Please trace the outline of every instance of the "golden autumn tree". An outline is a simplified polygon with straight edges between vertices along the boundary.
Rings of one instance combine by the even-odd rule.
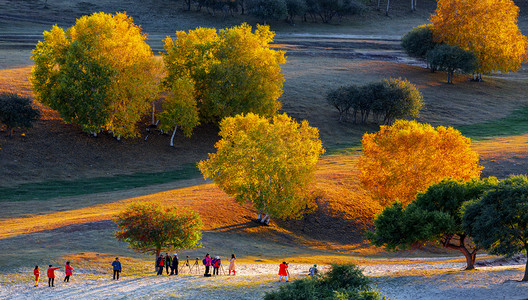
[[[162,69],[161,63],[154,60],[152,50],[145,41],[146,35],[142,34],[140,27],[134,24],[132,18],[123,13],[110,14],[102,13],[95,13],[89,16],[83,16],[76,21],[75,25],[66,30],[54,25],[50,31],[44,31],[44,40],[39,42],[32,52],[35,63],[30,79],[33,91],[38,101],[56,110],[66,122],[80,125],[83,130],[96,134],[102,130],[107,130],[116,136],[133,137],[138,135],[136,124],[149,107],[148,101],[158,93]]]
[[[241,25],[217,31],[212,28],[198,28],[188,32],[180,31],[176,33],[178,39],[166,38],[164,48],[166,52],[163,57],[167,71],[166,84],[171,89],[187,88],[192,85],[194,100],[188,99],[187,103],[196,106],[200,122],[218,122],[225,117],[251,112],[271,118],[282,106],[278,99],[282,94],[284,78],[279,65],[285,63],[285,52],[271,49],[269,44],[273,42],[274,34],[267,26],[258,25],[254,32],[248,24]],[[182,103],[173,102],[178,106]],[[189,81],[190,85],[184,82]]]
[[[210,154],[208,159],[197,164],[204,178],[212,178],[217,185],[240,204],[250,202],[259,212],[259,221],[268,225],[270,217],[285,218],[296,217],[298,212],[310,205],[311,198],[306,197],[307,187],[312,180],[319,156],[324,152],[319,136],[318,129],[310,126],[307,121],[297,122],[285,114],[276,115],[269,119],[252,113],[225,118],[220,124],[220,135],[222,139],[216,143],[217,152]]]
[[[477,71],[483,73],[499,71],[503,72],[516,71],[520,68],[521,63],[527,59],[528,42],[526,37],[522,34],[517,25],[517,18],[519,9],[512,0],[485,0],[481,1],[463,0],[439,0],[435,12],[430,19],[433,24],[433,32],[434,40],[438,43],[446,43],[474,53],[477,57],[480,65]]]
[[[402,202],[405,206],[415,200],[417,193],[425,191],[431,185],[439,182],[445,178],[449,178],[467,180],[479,177],[483,167],[479,165],[478,153],[470,148],[471,141],[454,128],[440,126],[436,128],[428,124],[424,124],[413,121],[398,120],[391,126],[381,126],[379,132],[371,134],[365,134],[362,139],[363,155],[358,162],[361,182],[372,194],[375,199],[385,206],[396,201]]]

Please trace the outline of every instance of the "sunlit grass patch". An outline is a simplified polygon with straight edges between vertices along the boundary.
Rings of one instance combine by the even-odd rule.
[[[480,140],[495,137],[514,136],[528,133],[528,106],[514,111],[509,115],[503,118],[487,122],[463,126],[458,127],[462,134],[476,140]]]

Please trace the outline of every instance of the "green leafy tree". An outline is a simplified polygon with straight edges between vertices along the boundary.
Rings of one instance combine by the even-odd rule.
[[[0,93],[0,124],[4,124],[6,127],[8,136],[12,136],[14,129],[21,128],[31,128],[34,122],[39,119],[40,115],[39,111],[31,106],[31,101],[29,98],[20,96],[14,93]]]
[[[478,61],[476,55],[472,52],[463,50],[455,46],[451,46],[447,44],[436,45],[435,48],[427,52],[427,61],[432,67],[438,70],[447,72],[447,82],[452,84],[455,71],[466,74],[474,72],[478,67]]]
[[[251,26],[242,23],[242,25],[217,32],[213,29],[200,28],[187,32],[177,32],[177,39],[173,41],[170,37],[165,40],[165,48],[167,52],[163,57],[167,70],[166,84],[170,89],[178,88],[182,85],[182,81],[189,81],[194,89],[192,94],[198,111],[200,122],[217,122],[225,117],[251,112],[266,116],[272,116],[280,109],[281,105],[277,100],[281,96],[284,78],[279,65],[285,62],[284,52],[270,49],[269,43],[273,41],[274,34],[270,31],[268,26],[258,26],[253,34]]]
[[[202,237],[202,222],[200,216],[196,212],[189,210],[183,210],[175,207],[165,208],[158,204],[145,202],[145,203],[138,202],[130,205],[124,210],[115,216],[114,221],[120,229],[115,232],[115,237],[120,240],[128,243],[131,248],[138,252],[155,254],[157,259],[162,251],[190,249],[200,246],[199,242]]]
[[[220,125],[220,133],[221,139],[215,146],[218,152],[210,154],[208,160],[199,162],[198,166],[204,177],[213,179],[217,185],[229,195],[233,196],[238,203],[243,204],[249,202],[259,211],[259,221],[268,224],[271,217],[284,218],[298,217],[297,213],[308,206],[312,205],[310,197],[306,197],[307,187],[312,179],[319,156],[324,152],[317,128],[310,127],[307,121],[303,121],[299,124],[285,114],[277,115],[269,119],[252,113],[225,118]]]
[[[138,135],[136,124],[149,107],[148,99],[155,97],[159,89],[159,82],[154,63],[152,51],[145,41],[146,37],[127,15],[123,13],[114,14],[96,13],[89,16],[84,16],[78,19],[75,24],[66,31],[56,25],[49,31],[44,32],[44,40],[39,42],[32,52],[35,63],[30,79],[33,91],[38,101],[56,110],[67,123],[79,124],[84,131],[96,134],[102,130],[108,130],[116,136],[133,137]]]
[[[433,39],[432,24],[425,24],[414,28],[402,37],[401,44],[403,48],[409,56],[422,59],[426,59],[426,55],[428,51],[433,49],[437,45]]]
[[[334,264],[329,272],[312,277],[306,277],[279,288],[279,289],[265,295],[264,300],[280,300],[284,299],[297,300],[335,299],[373,300],[382,299],[388,299],[370,287],[372,282],[368,277],[363,274],[361,269],[353,264],[348,264],[342,265],[338,264]]]
[[[418,194],[417,199],[404,209],[399,201],[386,209],[374,220],[375,230],[367,233],[367,239],[373,244],[379,247],[384,246],[390,250],[398,250],[418,247],[427,242],[436,242],[444,247],[460,251],[466,258],[466,270],[474,269],[475,260],[478,248],[473,242],[463,227],[461,209],[468,201],[478,199],[486,192],[494,188],[498,182],[496,178],[489,178],[484,180],[474,179],[466,182],[449,179],[445,179],[440,182],[429,187],[425,193]]]
[[[199,123],[199,117],[197,105],[194,96],[194,87],[191,80],[179,79],[173,82],[173,86],[165,99],[163,103],[163,111],[159,116],[161,123],[160,128],[167,131],[173,129],[173,133],[171,137],[170,144],[171,148],[174,145],[173,140],[179,124],[185,136],[189,137],[192,135],[192,131]]]
[[[305,0],[286,0],[287,11],[288,13],[288,17],[290,24],[294,24],[294,18],[297,16],[303,16],[305,13],[307,8]]]
[[[277,20],[282,19],[288,16],[288,10],[287,5],[285,0],[247,0],[247,8],[249,13],[260,19],[264,21],[264,25],[268,21],[273,20]]]
[[[526,175],[518,175],[507,178],[501,181],[497,188],[485,194],[481,199],[467,205],[464,210],[463,223],[465,229],[473,238],[476,244],[485,249],[489,250],[491,254],[504,255],[510,257],[517,253],[524,252],[528,254],[528,180]],[[528,281],[528,260],[527,263],[522,281]]]
[[[423,98],[417,87],[405,79],[397,78],[399,79],[391,78],[382,81],[384,89],[380,94],[383,96],[380,98],[373,98],[374,108],[378,114],[383,115],[383,119],[382,124],[392,124],[397,119],[408,117],[419,117],[419,112],[423,106]]]

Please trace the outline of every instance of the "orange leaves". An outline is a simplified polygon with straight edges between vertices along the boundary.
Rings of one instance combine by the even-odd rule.
[[[441,126],[437,128],[413,121],[398,120],[391,126],[381,126],[380,131],[376,133],[364,135],[362,141],[364,154],[358,162],[360,173],[359,177],[362,183],[382,205],[387,205],[395,201],[400,201],[407,205],[415,199],[417,193],[426,190],[430,185],[438,182],[446,177],[466,180],[479,177],[483,167],[478,164],[478,153],[470,149],[471,139],[462,136],[458,130]]]
[[[528,40],[521,32],[517,25],[517,18],[519,9],[512,0],[488,0],[482,1],[460,0],[440,0],[437,9],[430,19],[433,24],[433,34],[436,42],[443,42],[475,53],[478,58],[480,65],[478,71],[483,73],[499,71],[504,72],[519,70],[521,62],[527,59]]]

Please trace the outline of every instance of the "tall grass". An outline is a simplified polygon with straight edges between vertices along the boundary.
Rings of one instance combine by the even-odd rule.
[[[0,202],[9,201],[46,200],[59,197],[73,196],[113,191],[126,190],[134,188],[166,183],[174,181],[195,178],[201,175],[195,164],[189,163],[182,165],[179,170],[155,173],[137,173],[129,175],[124,175],[108,177],[87,178],[70,181],[65,180],[57,181],[47,181],[23,184],[11,187],[0,188]]]

